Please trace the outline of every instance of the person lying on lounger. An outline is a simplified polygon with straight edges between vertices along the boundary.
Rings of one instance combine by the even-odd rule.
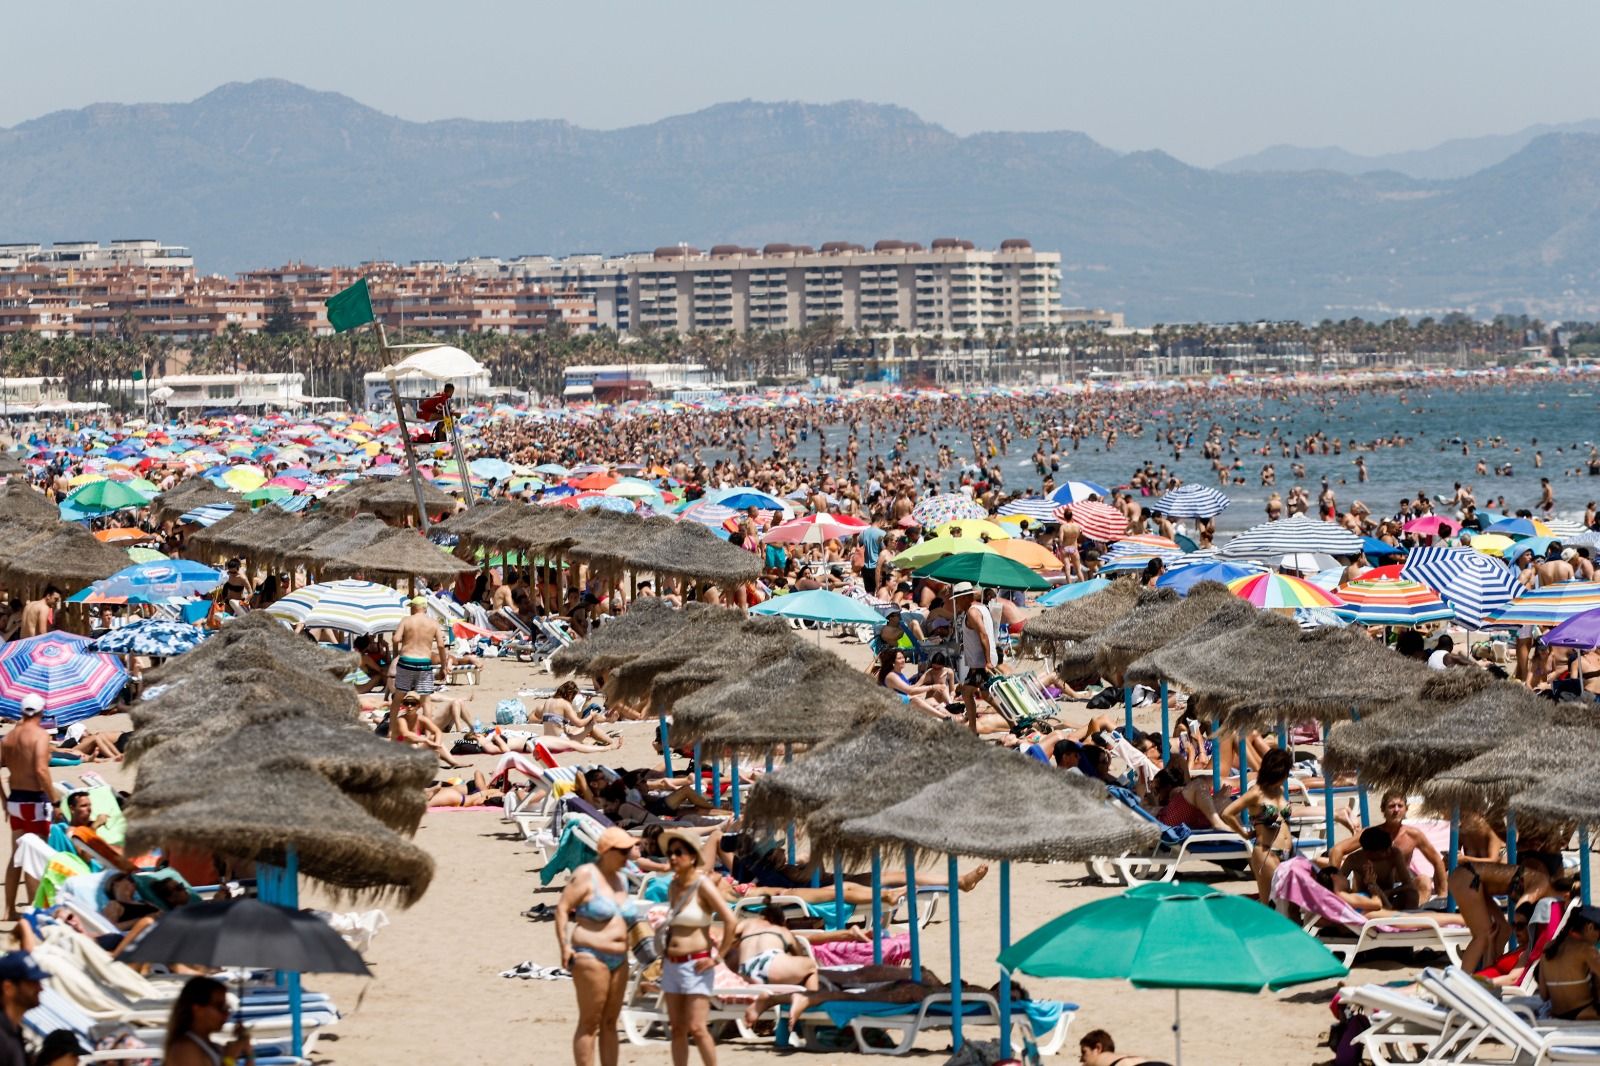
[[[505,795],[503,790],[489,787],[486,775],[481,771],[476,771],[471,782],[463,781],[439,782],[425,789],[426,804],[431,807],[462,807],[501,806]]]
[[[792,994],[790,1017],[798,1017],[806,1008],[808,995],[819,991],[818,965],[788,926],[783,908],[767,897],[765,905],[760,911],[747,911],[736,927],[734,949],[728,962],[740,975],[757,984],[800,985],[808,991]],[[813,943],[846,940],[866,942],[872,938],[865,928],[857,927],[847,930],[811,933],[806,939]],[[752,1003],[745,1013],[746,1025],[754,1026],[762,1014],[781,997],[765,996]]]
[[[1350,904],[1363,913],[1381,910],[1405,910],[1417,908],[1423,900],[1418,881],[1387,829],[1382,826],[1371,826],[1357,837],[1359,846],[1344,855],[1334,875],[1334,889]]]

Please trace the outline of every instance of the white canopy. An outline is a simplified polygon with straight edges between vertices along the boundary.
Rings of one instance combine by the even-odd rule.
[[[450,345],[439,345],[423,348],[413,352],[394,364],[384,368],[383,373],[391,381],[400,377],[421,376],[441,381],[470,377],[486,373],[486,368],[465,351]]]

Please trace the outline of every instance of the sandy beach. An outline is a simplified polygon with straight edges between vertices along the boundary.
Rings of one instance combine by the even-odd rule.
[[[415,839],[438,863],[426,897],[407,911],[382,903],[355,904],[304,892],[304,904],[340,910],[382,907],[391,921],[367,952],[372,979],[309,976],[307,985],[333,995],[346,1017],[315,1046],[315,1060],[356,1066],[403,1061],[471,1064],[566,1062],[576,1012],[571,982],[506,979],[498,974],[525,960],[551,966],[557,962],[552,924],[525,919],[520,912],[541,901],[554,903],[564,876],[547,890],[537,884],[538,854],[494,808],[428,812]],[[1251,996],[1196,992],[1183,996],[1185,1062],[1220,1065],[1267,1062],[1318,1062],[1328,1057],[1320,1044],[1331,1019],[1326,1006],[1333,982],[1275,995]],[[1123,1047],[1151,1056],[1171,1056],[1171,994],[1136,990],[1121,982],[1023,980],[1034,998],[1059,998],[1080,1005],[1067,1045],[1054,1061],[1076,1062],[1076,1037],[1093,1028],[1107,1028]],[[1082,863],[1013,867],[1013,929],[1018,937],[1067,909],[1119,891],[1088,880]],[[997,980],[998,878],[992,875],[961,899],[962,965],[966,981],[987,986]],[[524,663],[490,662],[477,686],[452,688],[451,695],[470,698],[469,716],[490,718],[497,700],[528,688],[550,688],[557,679]],[[613,765],[638,766],[651,760],[652,722],[618,725],[626,740],[621,752],[606,757]],[[943,977],[949,974],[949,925],[942,910],[922,939],[925,964]],[[771,1043],[731,1040],[719,1046],[721,1062],[769,1062],[777,1052]],[[1353,979],[1395,980],[1410,970],[1405,958],[1385,961],[1382,953],[1363,957]],[[941,1063],[949,1052],[949,1035],[924,1035],[911,1059]],[[635,1046],[623,1043],[624,1063],[662,1063],[669,1060],[666,1044]],[[864,646],[828,637],[825,643],[857,666],[866,664]],[[133,773],[114,762],[93,767],[117,787],[131,786]],[[820,1062],[868,1061],[867,1055],[794,1052]],[[1218,871],[1218,884],[1230,891],[1249,892],[1251,881]],[[1157,712],[1140,712],[1139,726],[1154,726]],[[114,730],[127,719],[120,715],[98,720]],[[568,755],[562,764],[592,761],[596,756]],[[472,760],[485,768],[495,761],[487,756]],[[58,778],[73,779],[76,772],[57,769]],[[993,1040],[993,1029],[975,1035]]]

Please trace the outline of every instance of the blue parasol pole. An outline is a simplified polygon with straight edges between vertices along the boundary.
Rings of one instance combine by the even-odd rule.
[[[697,742],[692,749],[691,763],[692,785],[697,796],[703,796],[704,792],[701,775],[701,745]]]
[[[1518,865],[1517,850],[1517,830],[1514,812],[1508,803],[1506,814],[1506,845],[1507,861],[1513,865]],[[1518,900],[1513,896],[1508,895],[1507,906],[1507,913],[1508,923],[1512,926],[1511,947],[1518,947],[1515,931],[1514,915]]]
[[[843,926],[844,904],[844,887],[842,868],[842,858],[839,848],[835,847],[833,855],[833,873],[835,904],[839,927]]]
[[[1591,865],[1588,827],[1586,823],[1581,825],[1578,830],[1582,906],[1589,906],[1591,902],[1590,863]]]
[[[1210,735],[1211,745],[1213,794],[1220,793],[1222,782],[1220,762],[1220,721],[1213,716]]]
[[[794,822],[791,818],[787,826],[787,860],[789,865],[794,865],[796,858],[796,831]],[[791,764],[793,760],[793,748],[792,743],[785,743],[784,762],[786,766]],[[813,873],[812,887],[818,887],[819,874],[814,868]]]
[[[1322,789],[1325,811],[1325,834],[1327,847],[1330,853],[1334,845],[1336,832],[1334,798],[1333,774],[1328,768],[1325,753],[1322,768],[1323,785]]]
[[[873,965],[882,965],[882,944],[883,930],[881,856],[878,848],[874,846],[871,858],[871,870],[873,946]]]
[[[1369,800],[1366,789],[1361,779],[1361,774],[1357,771],[1357,795],[1359,808],[1360,820],[1363,829],[1368,828],[1370,824]],[[1351,712],[1352,720],[1359,723],[1361,719],[1358,707],[1353,706]]]
[[[1236,732],[1237,740],[1237,768],[1239,783],[1239,790],[1241,795],[1249,789],[1248,744],[1247,738],[1244,731],[1240,730]]]
[[[669,729],[666,712],[663,708],[658,714],[659,733],[663,759],[665,776],[670,778],[672,774],[672,756],[669,737]]]
[[[950,985],[953,997],[952,1010],[952,1033],[954,1050],[959,1051],[963,1045],[962,990],[960,966],[960,916],[959,890],[947,893],[950,910],[950,938],[951,944]],[[959,875],[956,856],[952,854],[947,857],[948,869],[948,884],[959,885]]]
[[[1012,1037],[1011,1015],[1012,1011],[1011,978],[1009,970],[1001,966],[999,980],[1000,1036],[999,1055],[1001,1060],[1011,1059]],[[999,924],[1000,953],[1002,954],[1009,948],[1011,919],[1010,866],[1009,859],[1000,862],[999,875],[999,891],[1000,895]]]
[[[732,814],[735,819],[740,817],[741,807],[739,769],[739,758],[737,748],[730,754],[730,768],[729,775],[732,798]]]
[[[1460,847],[1460,807],[1458,802],[1452,805],[1450,825],[1449,852],[1447,863],[1447,871],[1452,872],[1456,869]],[[1456,909],[1453,893],[1446,885],[1447,909],[1453,913]]]
[[[911,918],[909,928],[910,952],[910,960],[913,982],[920,983],[922,979],[919,911],[915,904],[917,899],[916,874],[913,848],[908,844],[904,849],[906,869],[906,886],[908,899],[912,900]]]
[[[1127,737],[1131,740],[1134,731],[1133,700],[1132,687],[1124,677],[1123,687]]]
[[[1170,715],[1168,682],[1163,678],[1159,683],[1159,687],[1161,714],[1161,749],[1163,764],[1170,758]]]
[[[292,1045],[296,1058],[303,1058],[302,988],[300,973],[291,971],[287,976],[290,1010],[292,1018]],[[292,845],[286,849],[285,866],[283,872],[283,892],[285,905],[298,909],[298,857],[295,849]]]
[[[712,765],[711,799],[714,806],[720,807],[722,803],[721,787],[722,779],[722,758],[721,751],[713,752]]]

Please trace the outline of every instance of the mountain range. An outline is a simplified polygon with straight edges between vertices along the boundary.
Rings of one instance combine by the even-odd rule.
[[[1326,170],[1355,175],[1390,170],[1415,178],[1446,180],[1464,177],[1503,161],[1542,135],[1553,133],[1600,134],[1600,120],[1587,120],[1569,123],[1533,125],[1512,133],[1450,139],[1430,148],[1377,155],[1362,155],[1337,147],[1310,148],[1281,144],[1220,164],[1217,169],[1230,172],[1294,171]]]
[[[1197,169],[1159,151],[1118,153],[1077,132],[955,134],[900,107],[860,102],[829,104],[733,102],[635,127],[600,132],[561,122],[406,121],[340,95],[269,80],[225,85],[187,104],[97,104],[0,128],[0,241],[151,237],[192,246],[201,269],[230,272],[300,260],[319,263],[644,249],[684,241],[697,245],[966,237],[985,247],[1017,235],[1062,253],[1064,302],[1125,310],[1135,322],[1478,313],[1521,311],[1546,317],[1600,317],[1600,133],[1544,131],[1483,169],[1455,178],[1418,178],[1390,171]]]

